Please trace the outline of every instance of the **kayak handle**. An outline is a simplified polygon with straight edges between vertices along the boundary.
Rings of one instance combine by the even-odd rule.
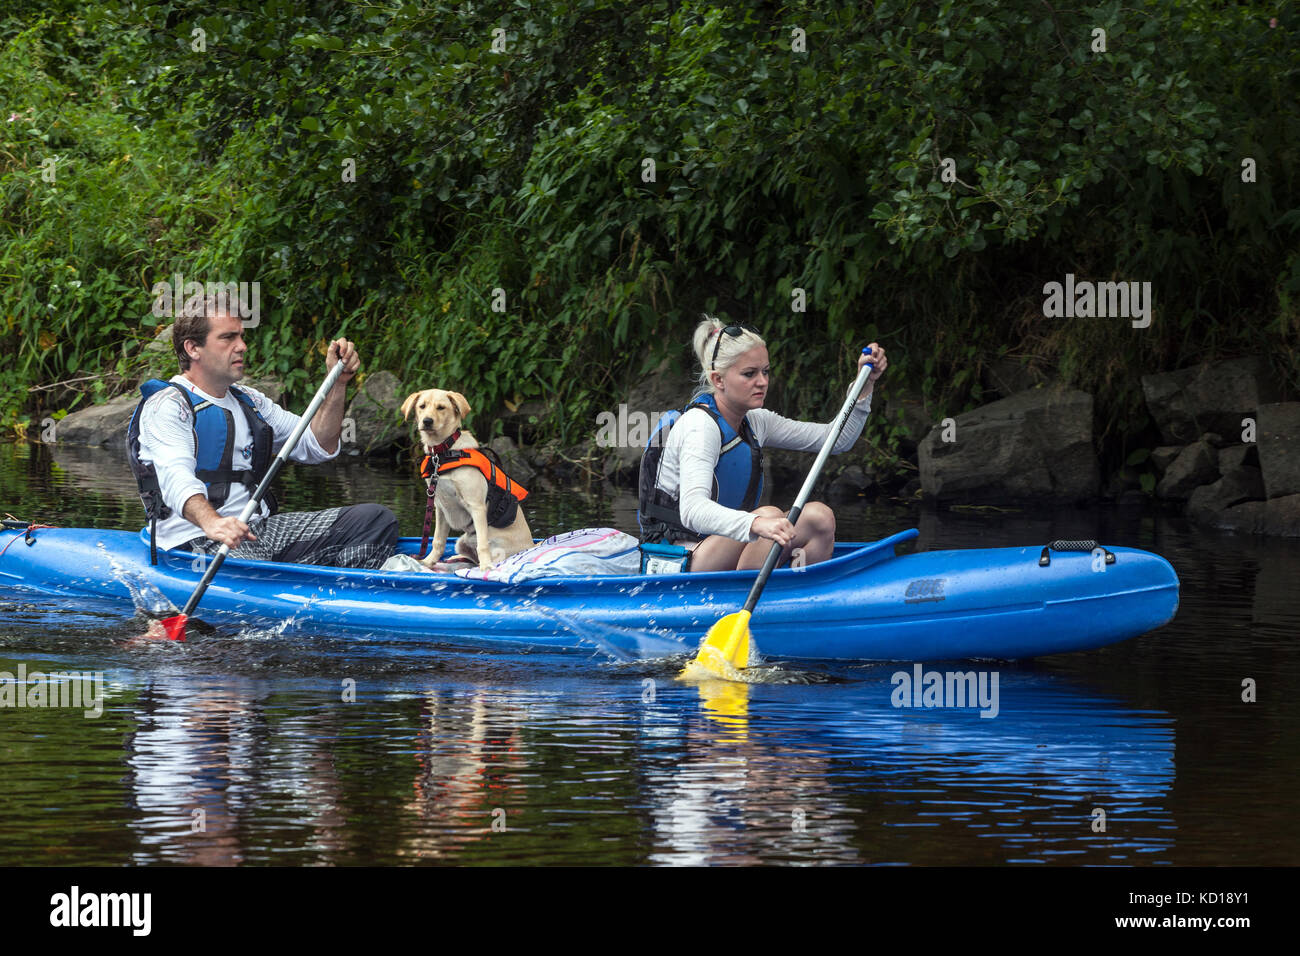
[[[1057,540],[1043,547],[1038,564],[1043,567],[1050,566],[1050,551],[1067,552],[1092,552],[1100,548],[1105,554],[1105,563],[1109,565],[1116,562],[1115,554],[1101,546],[1094,540]]]

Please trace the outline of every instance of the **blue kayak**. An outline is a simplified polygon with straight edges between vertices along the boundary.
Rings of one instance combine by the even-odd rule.
[[[760,653],[768,659],[904,660],[1017,659],[1098,648],[1145,633],[1170,621],[1178,608],[1179,580],[1170,563],[1155,554],[1122,547],[1098,548],[1091,542],[1057,542],[1052,546],[937,551],[897,555],[894,547],[918,537],[914,528],[869,544],[838,544],[831,559],[812,566],[774,571],[749,626]],[[423,572],[379,572],[231,559],[226,560],[200,603],[196,616],[214,625],[255,626],[266,623],[308,633],[367,635],[406,641],[451,640],[500,645],[591,649],[584,631],[609,627],[671,635],[691,651],[716,621],[744,605],[755,571],[628,576],[556,577],[514,583],[475,581]],[[75,528],[0,531],[0,588],[67,601],[108,601],[132,609],[132,590],[149,584],[180,608],[202,576],[190,551],[159,551],[157,566],[150,565],[147,533]],[[419,539],[403,538],[397,551],[414,555]]]

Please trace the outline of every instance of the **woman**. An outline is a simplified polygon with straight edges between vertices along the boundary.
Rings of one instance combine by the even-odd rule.
[[[836,523],[833,512],[822,502],[808,502],[793,526],[784,511],[772,506],[754,507],[761,494],[762,446],[817,452],[832,425],[790,420],[762,407],[769,383],[768,353],[763,339],[750,326],[726,325],[707,315],[694,332],[694,351],[703,371],[694,402],[672,426],[656,466],[652,492],[647,479],[640,507],[644,538],[691,548],[690,571],[707,571],[760,568],[774,541],[784,546],[782,564],[799,547],[809,565],[831,557]],[[832,452],[844,452],[855,444],[868,415],[873,387],[888,366],[884,350],[874,343],[857,364],[873,363],[874,368]]]

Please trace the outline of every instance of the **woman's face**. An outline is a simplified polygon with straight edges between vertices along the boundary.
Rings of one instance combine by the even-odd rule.
[[[762,407],[768,387],[770,371],[768,352],[765,346],[759,345],[741,354],[725,373],[713,372],[715,393],[719,400],[725,400],[738,409],[750,410]]]

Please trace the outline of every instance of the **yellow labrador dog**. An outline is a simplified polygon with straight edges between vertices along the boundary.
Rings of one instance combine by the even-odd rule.
[[[443,464],[425,468],[426,485],[438,477],[434,496],[436,523],[431,550],[420,562],[428,568],[440,562],[451,529],[462,531],[455,551],[486,571],[510,556],[533,546],[533,536],[522,509],[502,497],[503,493],[517,501],[527,494],[491,465],[481,452],[471,451],[480,447],[472,434],[461,429],[462,420],[472,410],[461,393],[434,388],[411,393],[400,408],[405,421],[414,413],[425,454]],[[513,512],[513,518],[500,527],[489,525],[489,472],[497,477],[498,490],[491,497],[498,507],[492,511]]]

